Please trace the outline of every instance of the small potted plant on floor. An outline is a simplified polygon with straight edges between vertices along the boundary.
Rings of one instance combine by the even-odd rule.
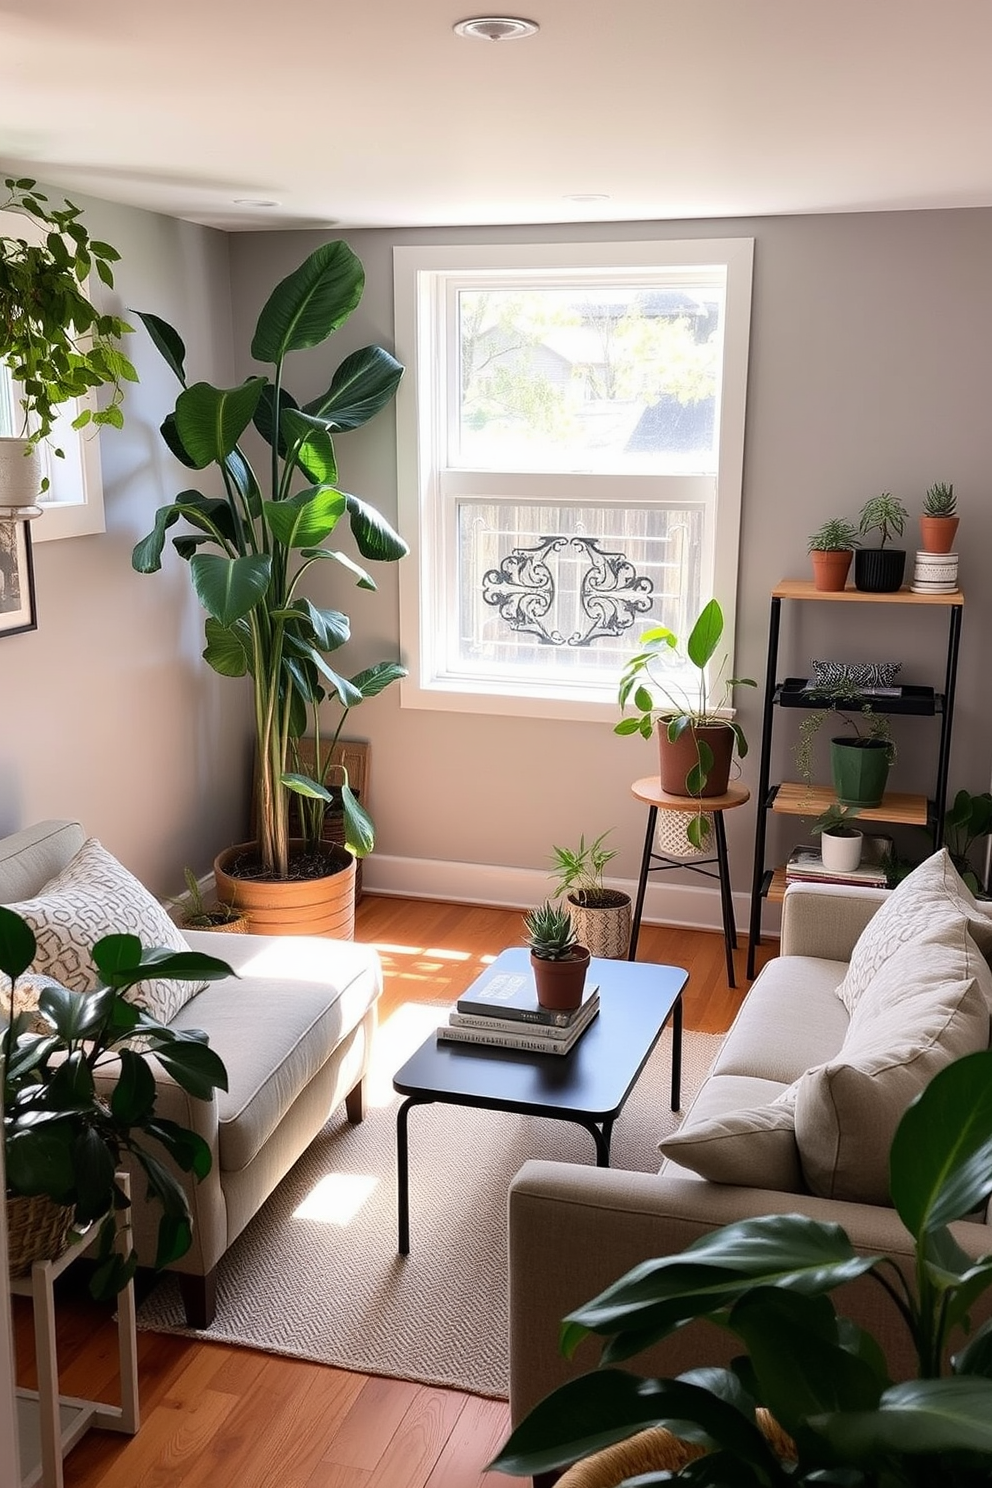
[[[556,897],[566,897],[577,938],[593,955],[614,959],[626,958],[630,938],[632,909],[630,896],[622,891],[605,888],[603,880],[604,869],[616,857],[616,850],[603,847],[606,832],[587,845],[582,834],[576,849],[553,846],[553,877],[557,880]]]
[[[924,499],[923,512],[920,518],[921,540],[923,551],[936,554],[947,554],[952,552],[959,521],[956,511],[956,500],[952,484],[936,483],[927,490]]]
[[[735,747],[740,759],[746,756],[748,747],[742,726],[729,716],[735,686],[756,687],[754,680],[724,676],[728,658],[724,658],[712,689],[706,673],[723,633],[724,619],[718,600],[712,599],[704,606],[681,653],[676,635],[666,627],[654,627],[640,636],[641,650],[626,663],[617,696],[622,708],[631,700],[638,716],[623,718],[613,729],[619,735],[640,734],[648,740],[657,729],[661,789],[670,795],[705,798],[723,795],[727,790]],[[690,817],[686,835],[695,848],[703,847],[710,828],[710,819],[700,810]],[[690,667],[697,671],[694,683],[686,678]],[[657,699],[648,682],[657,689]]]
[[[988,887],[984,872],[980,874],[975,868],[971,856],[976,844],[986,839],[992,832],[992,794],[988,791],[973,795],[965,789],[960,789],[944,816],[944,838],[955,866],[970,889],[977,895],[986,896]]]
[[[590,949],[578,943],[571,914],[568,909],[549,900],[525,916],[525,939],[530,949],[537,999],[542,1007],[560,1011],[572,1011],[580,1006],[590,958]]]
[[[833,802],[812,824],[811,830],[812,836],[819,836],[821,856],[824,868],[841,873],[850,873],[859,866],[863,847],[863,833],[851,824],[851,819],[856,816],[859,808]]]
[[[880,535],[879,545],[875,547],[860,547],[855,553],[855,586],[861,592],[895,592],[901,587],[905,571],[906,550],[886,546],[893,536],[902,536],[909,515],[903,503],[888,492],[884,492],[865,503],[859,518],[859,531],[863,538],[876,530]]]
[[[183,870],[187,893],[180,899],[172,901],[174,915],[181,929],[216,931],[246,934],[249,930],[248,919],[235,905],[218,902],[208,905],[203,895],[198,879],[191,868],[187,867]]]
[[[844,590],[854,553],[860,543],[854,525],[845,519],[833,518],[828,520],[808,539],[808,552],[812,562],[815,589],[822,592],[838,592]]]

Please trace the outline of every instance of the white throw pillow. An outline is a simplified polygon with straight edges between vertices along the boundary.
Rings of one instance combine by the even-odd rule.
[[[659,1149],[665,1157],[713,1182],[795,1193],[806,1192],[795,1134],[795,1089],[793,1085],[771,1104],[732,1111],[693,1123],[691,1119],[676,1133],[659,1143]]]
[[[833,1060],[806,1072],[797,1083],[795,1133],[805,1181],[812,1192],[822,1197],[885,1205],[890,1203],[888,1156],[895,1130],[905,1110],[939,1070],[956,1059],[988,1047],[992,973],[971,942],[966,922],[959,918],[954,934],[941,924],[896,949],[861,994],[842,1048]]]
[[[897,886],[865,927],[852,952],[847,972],[836,993],[852,1016],[859,999],[873,978],[899,947],[938,924],[947,928],[952,935],[955,923],[962,919],[966,922],[974,941],[987,961],[992,955],[992,918],[983,913],[954,867],[946,848],[930,856]]]
[[[56,980],[75,991],[86,992],[98,985],[99,975],[90,955],[91,948],[101,937],[125,932],[138,936],[145,948],[163,947],[175,951],[189,950],[186,940],[153,896],[95,838],[89,838],[68,864],[34,898],[7,906],[31,924],[38,946],[31,970]],[[207,984],[155,978],[140,984],[128,995],[141,1002],[153,1016],[166,1023]]]

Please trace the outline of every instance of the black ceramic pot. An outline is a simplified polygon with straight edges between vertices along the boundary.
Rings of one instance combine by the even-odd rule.
[[[856,590],[867,592],[896,592],[902,584],[906,565],[906,551],[888,548],[862,548],[855,551],[854,577]]]

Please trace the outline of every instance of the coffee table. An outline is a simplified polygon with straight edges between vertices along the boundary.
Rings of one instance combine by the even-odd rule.
[[[671,1109],[680,1107],[682,1035],[682,993],[689,974],[681,968],[648,963],[592,958],[588,975],[600,988],[600,1011],[567,1056],[442,1041],[433,1033],[394,1075],[393,1088],[405,1097],[397,1113],[398,1253],[409,1254],[409,1183],[408,1116],[412,1106],[441,1103],[547,1117],[579,1124],[593,1136],[597,1166],[609,1166],[611,1130],[669,1017],[673,1028]],[[494,970],[514,972],[529,971],[529,951],[524,947],[505,950],[495,959]]]

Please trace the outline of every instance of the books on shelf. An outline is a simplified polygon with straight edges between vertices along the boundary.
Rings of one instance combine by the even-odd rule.
[[[456,1012],[449,1015],[449,1023],[438,1027],[437,1034],[439,1040],[476,1044],[533,1052],[548,1053],[559,1056],[567,1054],[598,1015],[599,1000],[598,993],[584,1003],[580,1016],[568,1026],[543,1025],[479,1016],[471,1023],[457,1023],[450,1020],[473,1015],[461,1015]]]
[[[570,1011],[560,1011],[544,1008],[538,1003],[533,976],[529,971],[518,973],[491,970],[480,977],[472,987],[457,1000],[456,1009],[458,1013],[512,1020],[530,1024],[567,1028],[576,1021],[586,1003],[599,990],[595,983],[586,982],[581,1007]]]
[[[786,882],[822,882],[887,888],[892,849],[892,839],[885,835],[876,837],[864,836],[861,861],[857,868],[847,871],[837,871],[824,866],[819,849],[811,845],[800,845],[794,848],[786,864]]]

